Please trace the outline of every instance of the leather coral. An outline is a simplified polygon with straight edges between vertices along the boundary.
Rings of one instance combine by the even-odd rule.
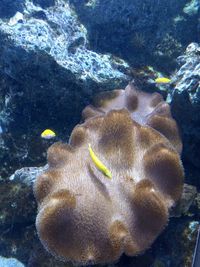
[[[95,106],[88,106],[83,110],[84,123],[77,125],[73,130],[68,144],[57,142],[48,149],[48,170],[36,179],[34,191],[38,204],[38,213],[36,221],[36,225],[41,242],[49,252],[64,261],[70,261],[81,265],[101,263],[109,263],[115,261],[124,253],[131,256],[139,254],[149,247],[163,229],[167,223],[169,210],[181,196],[184,176],[182,164],[179,156],[182,146],[176,123],[172,118],[168,104],[164,102],[161,96],[157,93],[151,94],[139,91],[130,84],[123,90],[116,90],[106,93],[97,99]],[[113,177],[108,177],[97,168],[89,152],[89,144],[98,158],[109,170]]]

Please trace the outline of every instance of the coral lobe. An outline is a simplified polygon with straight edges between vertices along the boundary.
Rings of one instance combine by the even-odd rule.
[[[131,83],[123,90],[116,90],[100,97],[95,106],[87,106],[83,112],[85,122],[75,127],[70,138],[69,144],[56,143],[48,149],[48,155],[49,169],[36,180],[34,188],[35,195],[39,205],[36,225],[40,239],[46,249],[59,258],[66,261],[71,261],[77,264],[84,264],[107,263],[115,261],[124,253],[132,256],[142,252],[149,247],[167,223],[169,210],[181,196],[183,183],[183,169],[179,154],[182,147],[176,123],[171,116],[169,107],[159,94],[149,94],[135,89]],[[97,169],[89,154],[88,147],[89,142],[95,152],[112,174],[112,179],[107,179],[105,175]]]

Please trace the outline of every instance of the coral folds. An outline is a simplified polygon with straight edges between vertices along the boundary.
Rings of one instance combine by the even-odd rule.
[[[105,93],[97,98],[94,106],[87,106],[83,111],[84,123],[77,125],[73,130],[68,144],[57,142],[48,149],[48,170],[37,178],[34,187],[34,191],[38,204],[38,213],[36,221],[36,225],[40,239],[46,249],[51,253],[62,260],[82,265],[100,263],[108,263],[116,261],[124,253],[131,256],[139,254],[149,247],[163,229],[167,223],[169,210],[181,196],[183,184],[183,169],[179,154],[181,153],[182,146],[176,123],[171,116],[169,107],[158,93],[151,94],[139,91],[130,83],[125,90],[116,90]],[[109,169],[112,175],[111,179],[105,176],[95,165],[89,153],[88,144],[103,163]]]

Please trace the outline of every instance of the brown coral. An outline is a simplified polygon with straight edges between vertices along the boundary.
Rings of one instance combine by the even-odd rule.
[[[48,159],[49,169],[42,175],[37,178],[34,188],[35,195],[39,206],[36,225],[41,241],[46,248],[53,254],[63,260],[70,261],[80,264],[108,263],[117,260],[123,252],[128,255],[135,255],[148,248],[167,223],[169,210],[181,196],[183,181],[183,169],[179,155],[182,147],[175,121],[171,117],[169,106],[163,100],[159,94],[149,94],[136,90],[131,84],[124,90],[116,90],[106,94],[96,101],[96,107],[89,106],[83,111],[84,123],[75,127],[71,135],[69,144],[56,143],[48,149]],[[88,146],[89,142],[99,158],[112,173],[112,179],[108,179],[105,175],[96,168],[89,154]]]

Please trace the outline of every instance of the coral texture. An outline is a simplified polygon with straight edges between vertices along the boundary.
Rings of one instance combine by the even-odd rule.
[[[106,93],[97,100],[95,106],[87,106],[83,112],[84,123],[76,126],[73,130],[68,144],[56,143],[51,146],[48,151],[48,170],[38,177],[35,183],[34,191],[38,204],[38,213],[36,221],[36,225],[40,239],[46,249],[59,258],[66,261],[71,261],[77,264],[84,264],[107,263],[115,261],[124,253],[131,256],[139,254],[149,247],[167,223],[169,210],[181,196],[183,181],[183,169],[179,154],[182,146],[175,121],[171,117],[169,106],[165,103],[159,94],[150,94],[138,91],[130,83],[125,90],[117,90]],[[112,175],[111,180],[97,169],[89,153],[88,144],[90,144],[95,153],[110,171]]]

